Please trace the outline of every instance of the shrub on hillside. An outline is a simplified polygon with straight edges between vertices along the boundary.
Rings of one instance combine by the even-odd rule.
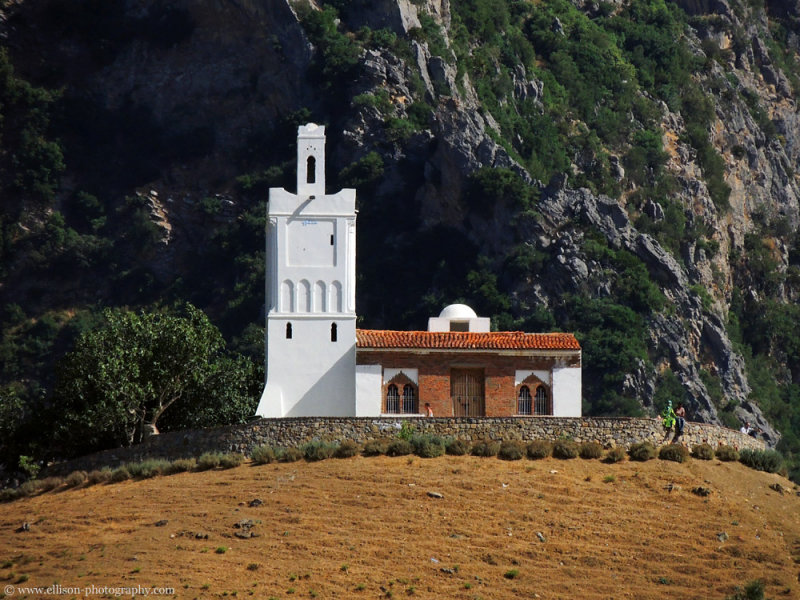
[[[304,453],[301,449],[294,447],[289,447],[287,448],[281,448],[275,451],[279,462],[296,462],[304,458]]]
[[[14,488],[5,488],[0,491],[0,502],[9,502],[14,500],[20,497],[18,489]]]
[[[169,463],[164,473],[169,475],[184,472],[191,471],[195,469],[197,465],[197,460],[194,458],[185,458],[183,459],[177,459]]]
[[[426,434],[419,434],[412,436],[410,441],[414,449],[414,453],[419,456],[425,458],[432,458],[442,456],[445,452],[445,440],[438,436]]]
[[[148,459],[135,463],[129,463],[127,467],[131,477],[138,479],[145,479],[154,477],[162,474],[169,467],[169,461],[162,459]]]
[[[712,447],[706,443],[696,445],[692,448],[692,452],[691,454],[693,458],[704,460],[712,460],[714,457],[714,451]]]
[[[49,491],[61,486],[64,482],[63,478],[57,477],[49,477],[42,479],[32,479],[25,482],[19,486],[18,491],[20,497],[32,496]]]
[[[497,456],[503,460],[521,460],[526,454],[526,446],[522,441],[512,440],[506,440],[501,443]]]
[[[623,447],[619,446],[616,446],[608,450],[603,460],[607,463],[616,463],[624,461],[626,456],[626,453]]]
[[[215,452],[206,452],[199,457],[197,461],[197,471],[203,471],[217,468],[220,464],[221,458],[221,453]]]
[[[660,448],[658,456],[660,460],[667,460],[681,463],[686,462],[689,458],[689,450],[685,447],[679,444],[668,444]]]
[[[629,449],[628,454],[631,460],[642,461],[647,461],[656,458],[656,447],[650,442],[645,441],[633,444]]]
[[[362,450],[362,454],[365,456],[374,456],[383,455],[387,453],[389,442],[386,440],[376,439],[366,441]]]
[[[391,441],[387,449],[386,454],[393,457],[408,455],[414,453],[414,448],[410,441],[400,438]]]
[[[88,478],[88,475],[86,471],[79,470],[71,473],[65,478],[64,482],[66,486],[71,488],[80,486],[87,482]]]
[[[749,467],[760,471],[764,471],[770,473],[775,473],[779,471],[783,464],[783,459],[780,453],[774,450],[759,450],[743,449],[739,454],[739,461]]]
[[[468,454],[470,451],[470,445],[467,441],[459,439],[450,439],[446,444],[446,452],[448,455],[461,456]]]
[[[62,486],[65,481],[63,477],[47,477],[40,480],[36,480],[39,484],[39,492],[42,493],[46,492],[51,491]]]
[[[496,456],[500,447],[500,443],[489,441],[479,441],[474,443],[471,449],[471,453],[473,456],[484,457],[489,457]]]
[[[553,457],[561,459],[571,459],[576,458],[579,454],[579,450],[578,446],[574,441],[566,440],[557,440],[553,446]]]
[[[39,493],[40,489],[38,480],[28,480],[21,484],[17,489],[18,497],[25,497],[32,496]]]
[[[528,458],[534,460],[546,458],[552,456],[553,446],[549,441],[543,440],[534,440],[527,445],[526,452]]]
[[[360,450],[360,446],[356,442],[352,440],[343,440],[339,445],[334,454],[335,458],[350,458],[359,454]]]
[[[728,445],[720,445],[715,452],[715,455],[718,460],[729,462],[732,461],[739,461],[739,453],[736,448]]]
[[[115,483],[125,481],[131,478],[131,475],[125,465],[118,467],[112,471],[108,481]]]
[[[584,459],[598,459],[604,456],[604,448],[599,442],[583,442],[579,448],[579,456]]]
[[[101,469],[97,469],[92,471],[88,473],[88,485],[94,485],[107,482],[111,479],[112,471],[109,467],[104,467]]]
[[[240,453],[225,453],[220,456],[220,467],[224,469],[234,468],[240,466],[244,461],[244,455]]]
[[[726,597],[726,600],[764,600],[764,591],[765,587],[763,582],[759,580],[755,580],[748,583],[743,590],[740,586],[736,586],[734,594]]]
[[[251,460],[256,464],[260,465],[273,463],[277,461],[277,457],[274,449],[268,445],[261,445],[254,448],[251,452]]]
[[[329,442],[319,441],[313,441],[304,445],[302,448],[306,460],[311,461],[318,461],[332,458],[337,448],[335,444]]]

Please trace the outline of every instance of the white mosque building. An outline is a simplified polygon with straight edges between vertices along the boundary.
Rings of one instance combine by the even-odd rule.
[[[468,306],[456,304],[445,307],[439,316],[430,318],[427,331],[356,330],[355,295],[356,271],[356,190],[346,188],[333,195],[325,192],[325,127],[310,123],[299,127],[297,143],[297,191],[293,194],[281,188],[270,188],[266,230],[266,383],[256,413],[261,417],[423,415],[428,404],[436,417],[521,416],[547,415],[581,417],[581,349],[573,334],[551,333],[492,332],[489,319],[479,317]]]

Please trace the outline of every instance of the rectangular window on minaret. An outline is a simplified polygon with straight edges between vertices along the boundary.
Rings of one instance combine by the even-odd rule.
[[[289,219],[287,226],[286,236],[288,266],[315,267],[330,267],[335,266],[335,247],[328,241],[333,239],[335,224],[334,220],[320,219],[298,219]]]

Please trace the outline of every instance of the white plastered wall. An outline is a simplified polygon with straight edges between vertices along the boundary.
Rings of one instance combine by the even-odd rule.
[[[321,316],[317,318],[294,319],[270,317],[267,326],[268,344],[273,347],[267,362],[267,383],[258,408],[257,415],[267,417],[332,416],[355,416],[356,387],[355,382],[355,349],[356,345],[355,318],[330,320]],[[337,341],[331,341],[331,325],[334,321],[337,325]],[[292,327],[292,339],[286,339],[286,326],[290,322]]]
[[[416,385],[419,385],[418,368],[386,368],[383,372],[383,379],[387,384],[398,375],[403,374]]]
[[[381,414],[382,398],[382,365],[357,365],[356,370],[356,407],[355,414],[358,417],[369,416],[377,416]]]
[[[581,367],[555,367],[552,372],[553,416],[562,417],[578,417],[582,416],[582,390]]]
[[[517,370],[515,373],[515,387],[521,385],[529,376],[534,375],[546,385],[551,386],[550,378],[550,374],[548,371],[540,370]]]

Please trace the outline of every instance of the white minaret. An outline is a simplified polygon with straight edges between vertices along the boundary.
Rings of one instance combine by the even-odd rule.
[[[256,414],[265,417],[322,416],[355,416],[356,323],[355,302],[355,189],[345,189],[330,195],[325,193],[325,135],[323,126],[308,124],[298,128],[297,153],[297,193],[293,194],[282,188],[270,188],[266,232],[266,384]]]

